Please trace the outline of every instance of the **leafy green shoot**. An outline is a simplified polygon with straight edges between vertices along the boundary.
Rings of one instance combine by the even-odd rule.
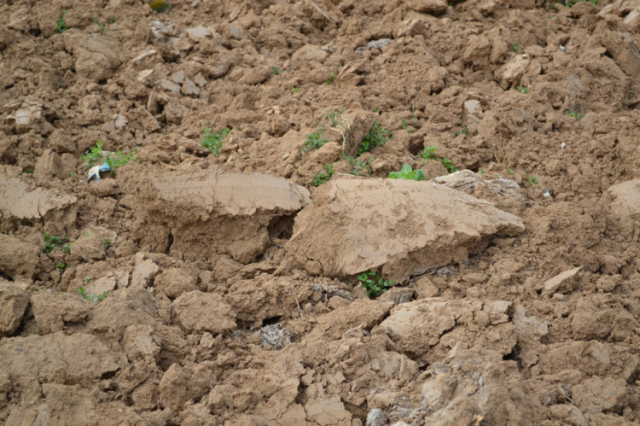
[[[379,296],[395,285],[393,280],[386,280],[382,279],[379,274],[371,270],[367,270],[367,271],[360,274],[357,277],[360,282],[360,287],[366,290],[367,294],[370,298],[374,298]]]
[[[224,128],[220,130],[215,132],[211,128],[207,127],[202,131],[204,137],[201,141],[201,145],[205,148],[210,152],[214,154],[215,158],[219,156],[222,146],[224,140],[232,129]]]
[[[89,294],[84,287],[79,287],[77,291],[85,300],[95,303],[103,300],[108,296],[109,292],[110,291],[105,291],[104,293],[98,294]]]
[[[45,247],[43,251],[45,253],[50,253],[56,249],[59,246],[63,244],[68,243],[68,237],[61,237],[44,233],[43,235],[45,243]],[[63,253],[65,250],[63,245],[63,247]]]
[[[347,161],[351,168],[350,175],[358,176],[361,170],[367,170],[368,174],[372,174],[373,170],[371,164],[376,158],[371,157],[364,161],[361,161],[353,157],[348,156],[342,153],[341,158]]]
[[[313,177],[312,186],[317,187],[325,183],[331,179],[334,173],[333,168],[333,164],[330,164],[325,166],[326,172],[314,173]]]
[[[358,157],[364,153],[372,150],[376,147],[380,146],[384,146],[392,137],[391,132],[383,127],[380,122],[375,122],[363,140],[357,152],[356,157]]]
[[[55,30],[60,34],[67,30],[68,30],[67,24],[66,23],[64,17],[67,13],[67,11],[66,10],[62,10],[61,15],[56,21],[56,25]]]
[[[412,167],[408,164],[404,163],[400,171],[396,172],[391,172],[388,177],[392,179],[402,179],[409,180],[422,181],[427,180],[424,173],[421,169],[412,170]]]
[[[330,141],[324,135],[326,128],[324,124],[320,124],[315,132],[309,134],[305,140],[304,145],[302,152],[304,153],[312,150],[316,150],[320,148]]]
[[[426,160],[435,160],[440,161],[450,174],[459,171],[453,164],[449,158],[443,157],[439,157],[436,155],[437,145],[434,146],[429,146],[424,149],[422,153],[419,154],[420,157]]]

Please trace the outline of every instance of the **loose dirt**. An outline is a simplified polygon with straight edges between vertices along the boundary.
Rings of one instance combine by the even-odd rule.
[[[143,0],[10,0],[0,3],[0,197],[0,419],[10,425],[262,426],[267,425],[349,426],[420,425],[631,425],[640,423],[640,205],[640,0],[581,1],[570,8],[544,0],[371,0],[259,0],[229,1],[173,0],[171,10],[158,15]],[[135,161],[88,184],[82,155],[100,139],[109,153],[139,147]],[[357,275],[371,269],[397,285],[372,300],[358,284]],[[393,136],[387,142],[349,162],[376,121]],[[216,157],[200,145],[204,129],[231,129]],[[405,163],[424,172],[427,181],[399,181],[386,178]],[[307,152],[305,139],[323,125],[326,145]],[[311,182],[331,164],[334,176],[316,189]],[[431,156],[418,154],[437,145]]]

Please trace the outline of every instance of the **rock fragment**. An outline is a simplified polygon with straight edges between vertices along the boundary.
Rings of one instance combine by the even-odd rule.
[[[194,291],[183,294],[174,301],[171,307],[172,315],[188,332],[201,332],[208,331],[214,334],[218,334],[230,331],[236,328],[236,315],[228,304],[222,301],[218,295],[210,293],[205,293],[198,291]]]
[[[35,274],[39,259],[40,250],[37,246],[30,244],[10,235],[0,234],[0,272],[13,279],[21,276],[31,278]]]
[[[569,270],[565,271],[545,281],[544,286],[544,292],[549,294],[558,293],[568,293],[572,291],[574,287],[576,274],[583,268],[579,267]]]
[[[514,235],[525,231],[520,218],[496,208],[490,203],[443,186],[434,187],[432,183],[401,180],[336,177],[322,186],[314,193],[314,202],[296,216],[293,235],[285,248],[293,261],[311,273],[332,276],[348,276],[381,267],[383,276],[399,281],[411,275],[418,275],[432,268],[466,260],[469,253],[476,252],[483,243],[495,235]]]
[[[437,15],[447,12],[448,4],[447,0],[412,0],[408,2],[409,7],[417,12],[426,13]]]
[[[12,293],[0,292],[0,337],[11,336],[20,326],[22,319],[29,304],[29,293]]]

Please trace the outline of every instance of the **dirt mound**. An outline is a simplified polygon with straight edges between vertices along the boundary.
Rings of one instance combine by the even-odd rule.
[[[274,426],[563,425],[631,425],[640,422],[640,335],[640,250],[639,246],[640,4],[638,0],[563,1],[523,0],[291,1],[277,0],[216,1],[168,0],[172,7],[160,14],[145,2],[129,0],[40,2],[17,0],[0,3],[0,63],[0,419],[8,425]],[[90,165],[111,165],[98,181],[87,182]],[[390,172],[408,172],[419,181],[389,179]]]

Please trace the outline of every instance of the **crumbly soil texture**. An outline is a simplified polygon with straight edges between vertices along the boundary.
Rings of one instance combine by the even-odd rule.
[[[9,426],[63,425],[200,426],[336,426],[435,425],[476,426],[637,425],[640,418],[640,0],[565,1],[531,0],[219,0],[169,0],[171,7],[160,14],[144,0],[7,0],[0,2],[0,358],[0,421]],[[88,168],[124,155],[134,159],[88,183]],[[405,164],[424,173],[426,180],[388,179]],[[378,295],[361,287],[358,276],[365,273],[388,291]],[[86,152],[103,142],[88,164]]]

